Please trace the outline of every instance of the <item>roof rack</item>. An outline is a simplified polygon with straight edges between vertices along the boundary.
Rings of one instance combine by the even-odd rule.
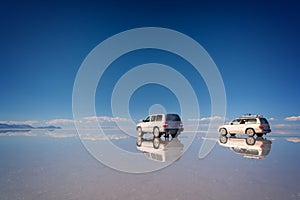
[[[241,117],[264,117],[261,115],[253,115],[249,113],[245,114]]]

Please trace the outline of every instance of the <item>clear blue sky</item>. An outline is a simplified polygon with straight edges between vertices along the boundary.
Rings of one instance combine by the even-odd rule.
[[[158,1],[125,1],[121,3],[117,1],[94,2],[72,1],[68,2],[52,1],[47,2],[31,1],[7,1],[0,4],[0,23],[1,27],[0,38],[0,64],[1,68],[0,79],[1,90],[0,107],[0,120],[46,120],[58,118],[72,119],[72,90],[77,71],[84,59],[93,48],[107,38],[122,31],[134,28],[152,26],[173,29],[181,32],[193,38],[204,47],[216,63],[224,81],[227,97],[227,116],[231,118],[246,113],[255,113],[263,114],[269,117],[282,118],[300,115],[300,95],[299,91],[300,81],[300,59],[299,52],[300,18],[299,14],[300,4],[295,1],[272,1],[261,3],[261,1],[241,1],[221,3],[210,1],[203,3],[168,1],[162,3]],[[96,98],[98,115],[110,115],[110,96],[113,86],[120,76],[134,66],[155,61],[175,67],[189,64],[174,55],[159,51],[151,50],[133,52],[122,57],[112,64],[101,83]],[[169,98],[174,99],[173,94],[163,88],[153,84],[140,89],[133,95],[130,107],[135,116],[139,117],[148,110],[153,103],[160,103],[170,106],[170,110],[175,110],[179,103],[174,100],[172,104],[168,104]],[[209,116],[210,98],[204,82],[194,86],[198,96],[201,100],[200,105],[203,116]],[[193,76],[194,72],[190,71],[180,71],[190,79],[192,86],[199,78]],[[148,94],[154,93],[159,94],[154,97]],[[157,97],[165,94],[164,98]]]

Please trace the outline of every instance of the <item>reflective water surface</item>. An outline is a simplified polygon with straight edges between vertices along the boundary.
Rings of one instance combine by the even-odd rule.
[[[272,142],[266,138],[260,137],[254,138],[256,137],[248,137],[244,138],[232,137],[221,136],[219,139],[219,145],[225,147],[227,147],[234,152],[243,156],[246,158],[255,158],[259,159],[264,158],[270,153],[271,147]]]
[[[173,162],[179,160],[183,153],[183,149],[184,145],[180,142],[180,139],[176,138],[170,140],[168,139],[162,140],[164,139],[159,138],[145,139],[141,137],[137,137],[137,149],[145,154],[145,156],[149,159],[154,161],[165,162]]]
[[[22,132],[6,132],[0,133],[0,158],[1,162],[0,169],[0,195],[1,199],[91,199],[237,199],[300,199],[300,159],[299,155],[300,149],[300,133],[295,133],[287,135],[273,133],[264,138],[252,138],[256,141],[244,137],[210,138],[218,140],[217,144],[209,155],[203,159],[198,158],[199,148],[203,142],[204,134],[198,134],[192,145],[184,152],[184,141],[189,133],[182,133],[177,139],[162,139],[125,137],[121,133],[112,131],[112,136],[108,138],[121,148],[136,153],[144,154],[146,158],[154,162],[168,162],[172,164],[158,171],[142,174],[132,174],[116,171],[105,166],[91,156],[84,147],[74,131],[57,130],[53,131],[39,130]],[[99,141],[106,139],[104,138],[87,138],[91,140],[96,139]]]

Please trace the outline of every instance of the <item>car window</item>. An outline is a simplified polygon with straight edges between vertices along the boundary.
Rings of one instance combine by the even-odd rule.
[[[233,125],[240,124],[241,119],[236,119],[232,121],[231,124]]]
[[[150,116],[149,116],[144,120],[142,121],[144,122],[149,122],[150,120]]]
[[[179,116],[176,114],[168,114],[166,118],[166,121],[181,121]]]
[[[151,117],[151,122],[152,122],[156,120],[156,115],[152,116]]]
[[[259,155],[259,151],[255,149],[248,149],[236,147],[232,147],[232,150],[236,152],[237,153],[245,155]]]
[[[253,119],[246,119],[246,123],[249,124],[256,124],[256,122],[257,122],[255,118]]]
[[[157,115],[156,120],[157,121],[162,121],[162,115]]]
[[[263,124],[268,124],[268,121],[264,118],[260,118],[260,122]]]

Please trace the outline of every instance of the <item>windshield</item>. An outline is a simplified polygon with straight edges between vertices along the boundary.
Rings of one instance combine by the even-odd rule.
[[[176,114],[168,114],[166,118],[166,121],[181,121],[180,117]]]

